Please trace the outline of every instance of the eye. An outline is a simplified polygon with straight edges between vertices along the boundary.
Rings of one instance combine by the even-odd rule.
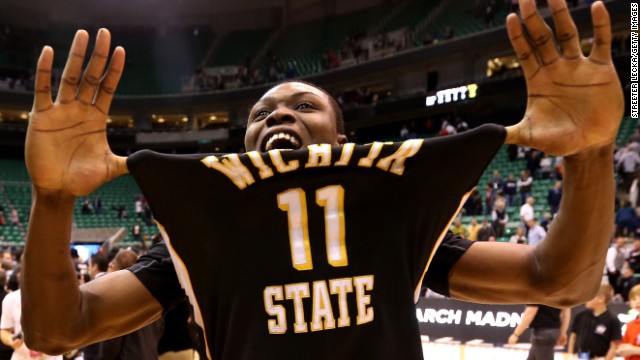
[[[302,102],[298,104],[297,104],[295,108],[297,110],[313,109],[313,105],[311,103],[307,102]]]
[[[269,115],[270,113],[270,111],[266,109],[261,109],[256,112],[254,116],[254,120],[259,120]]]

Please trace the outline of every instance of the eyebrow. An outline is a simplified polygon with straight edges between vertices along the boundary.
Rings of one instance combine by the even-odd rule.
[[[291,98],[296,99],[297,99],[306,95],[312,95],[319,98],[321,97],[315,93],[307,91],[300,91],[302,92],[298,92],[291,95]],[[257,102],[256,102],[252,108],[252,110],[255,109],[256,105],[263,103],[270,103],[274,102],[277,98],[273,96],[268,96],[261,99]]]

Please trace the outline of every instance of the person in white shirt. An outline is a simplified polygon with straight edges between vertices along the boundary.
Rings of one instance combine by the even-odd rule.
[[[615,238],[612,246],[608,249],[606,257],[606,267],[609,283],[614,289],[616,294],[620,293],[618,283],[625,260],[628,256],[628,252],[626,248],[626,238],[621,236]]]

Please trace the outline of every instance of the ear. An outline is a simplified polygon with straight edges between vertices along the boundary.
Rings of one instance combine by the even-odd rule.
[[[337,141],[339,145],[342,145],[348,142],[346,135],[342,134],[338,134]]]

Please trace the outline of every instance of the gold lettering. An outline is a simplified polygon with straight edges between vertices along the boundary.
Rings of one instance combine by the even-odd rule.
[[[261,179],[265,179],[273,176],[273,170],[265,163],[260,154],[256,151],[253,151],[246,153],[255,167],[259,169],[259,175]]]
[[[355,147],[355,143],[347,143],[342,146],[342,152],[339,161],[334,164],[336,166],[347,166],[352,156]]]
[[[308,298],[310,290],[309,287],[309,283],[297,283],[295,284],[289,284],[285,285],[286,298],[293,301],[295,318],[294,329],[295,333],[304,333],[308,331],[307,324],[304,317],[304,311],[302,302],[302,298]]]
[[[306,168],[315,167],[323,167],[330,166],[331,162],[332,148],[330,144],[314,144],[308,146],[309,159],[305,166]]]
[[[374,317],[374,311],[372,307],[367,307],[371,302],[371,296],[364,293],[366,290],[370,291],[373,289],[374,281],[372,274],[367,276],[354,277],[354,281],[358,314],[357,313],[356,323],[359,325],[365,323],[371,322]]]
[[[280,150],[270,150],[268,152],[273,164],[276,168],[279,173],[284,173],[296,170],[299,168],[299,160],[292,160],[287,164],[285,164],[280,152]]]
[[[406,159],[415,155],[419,150],[423,142],[423,139],[413,139],[404,141],[397,151],[393,154],[384,158],[380,159],[377,164],[377,167],[385,171],[389,171],[393,173],[398,175],[402,175],[404,170],[404,164]]]
[[[326,282],[322,280],[313,282],[313,295],[312,312],[311,331],[326,330],[335,328],[335,320],[328,291]]]
[[[374,161],[379,155],[385,143],[381,142],[375,142],[370,145],[372,146],[371,147],[369,153],[366,157],[359,160],[358,165],[358,166],[363,167],[370,167],[372,166]],[[386,144],[390,144],[388,141]]]
[[[331,294],[338,294],[339,312],[338,327],[343,327],[350,326],[350,319],[348,310],[347,297],[347,293],[351,293],[353,290],[352,278],[345,278],[343,279],[333,279],[329,280]]]
[[[265,309],[268,314],[277,318],[275,319],[268,319],[268,330],[270,334],[283,334],[287,332],[286,313],[285,308],[281,305],[274,305],[273,300],[277,300],[279,301],[283,300],[283,290],[282,286],[267,286],[265,289],[263,294],[264,298]]]
[[[200,161],[208,167],[212,168],[224,174],[241,190],[254,183],[255,181],[249,170],[242,164],[238,155],[236,153],[223,156],[221,161],[215,156],[208,156]]]

